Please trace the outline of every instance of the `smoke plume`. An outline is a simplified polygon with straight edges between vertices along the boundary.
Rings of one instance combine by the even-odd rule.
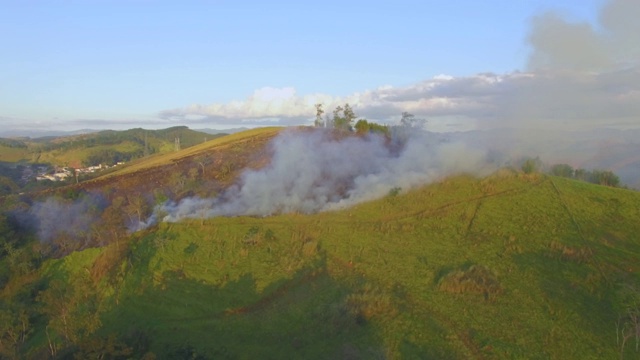
[[[163,221],[177,221],[187,218],[201,218],[244,215],[263,216],[279,213],[289,213],[293,212],[308,213],[342,208],[384,196],[393,188],[407,189],[437,180],[452,174],[464,172],[483,173],[491,170],[482,150],[470,148],[462,143],[450,143],[433,135],[415,131],[399,144],[387,141],[381,136],[356,137],[350,136],[337,139],[330,131],[316,130],[312,131],[286,130],[272,141],[273,158],[269,166],[259,170],[249,170],[243,173],[238,184],[230,188],[219,197],[211,199],[187,198],[180,201],[167,203],[156,209],[156,215],[163,214]]]
[[[637,20],[637,16],[640,12],[640,2],[633,0],[613,0],[607,2],[600,11],[597,25],[585,22],[572,23],[551,12],[538,16],[534,18],[532,30],[528,40],[533,49],[529,61],[529,68],[534,71],[541,69],[555,69],[577,71],[608,71],[632,66],[637,67],[640,56],[640,24]]]
[[[50,243],[58,237],[62,237],[66,240],[83,241],[87,239],[89,230],[92,224],[97,221],[97,217],[96,212],[100,212],[103,207],[102,200],[92,196],[85,196],[75,201],[67,201],[52,197],[48,198],[41,202],[37,202],[30,208],[29,213],[32,222],[36,229],[39,240],[43,243]]]

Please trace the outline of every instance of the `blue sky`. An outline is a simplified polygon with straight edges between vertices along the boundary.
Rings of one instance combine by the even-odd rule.
[[[593,0],[384,1],[319,2],[281,1],[53,1],[0,1],[0,124],[6,128],[125,128],[139,126],[154,128],[185,124],[195,127],[225,127],[261,124],[246,119],[261,119],[274,124],[304,123],[304,110],[275,112],[272,108],[288,101],[309,108],[308,102],[326,100],[327,105],[350,99],[368,115],[376,108],[360,96],[369,90],[371,99],[389,86],[394,89],[408,89],[444,73],[456,79],[473,79],[480,73],[506,74],[526,71],[532,50],[528,41],[533,19],[551,10],[566,24],[589,23],[594,32],[599,30],[598,13],[605,2]],[[254,104],[251,111],[244,111],[248,103]],[[380,115],[380,121],[390,120],[388,115]],[[290,120],[280,122],[281,116]]]

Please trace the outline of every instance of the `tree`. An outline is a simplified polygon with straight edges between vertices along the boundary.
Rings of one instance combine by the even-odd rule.
[[[144,197],[138,193],[139,194],[127,196],[128,204],[126,207],[126,210],[130,218],[131,223],[136,224],[141,222],[148,214],[150,210],[149,205]]]
[[[555,176],[557,176],[569,178],[573,178],[574,176],[574,170],[570,165],[566,164],[556,164],[551,167],[551,174]]]
[[[343,112],[344,118],[347,125],[347,126],[351,127],[356,118],[356,116],[353,110],[350,105],[346,102]]]
[[[341,115],[342,110],[343,112],[343,108],[342,106],[338,106],[334,109],[333,114],[332,123],[333,127],[338,129],[344,126],[344,119]]]
[[[363,119],[360,119],[355,125],[355,129],[357,134],[365,134],[369,132],[369,125],[367,121]]]
[[[415,116],[412,114],[408,112],[402,112],[400,122],[402,126],[412,127],[415,119]]]
[[[574,170],[574,178],[578,180],[587,181],[589,177],[589,173],[587,170],[580,168]]]
[[[47,334],[51,349],[56,349],[65,343],[70,344],[78,344],[97,330],[101,325],[99,309],[99,301],[96,290],[88,273],[82,272],[64,280],[54,279],[49,282],[48,288],[40,292],[37,299],[41,305],[42,313],[48,317]]]
[[[316,118],[314,124],[317,127],[322,127],[323,125],[322,115],[324,112],[324,110],[322,108],[323,104],[319,103],[317,104],[315,104],[316,112]]]
[[[25,305],[18,303],[6,304],[0,301],[0,359],[4,355],[10,358],[18,358],[18,353],[20,345],[24,343],[27,337],[32,331],[29,314]]]
[[[426,120],[417,118],[412,114],[408,112],[402,112],[400,122],[401,126],[408,128],[419,128],[423,126],[426,122]]]
[[[540,170],[541,165],[541,161],[537,156],[535,159],[531,158],[526,159],[523,163],[521,167],[522,171],[526,174],[531,174]]]
[[[378,124],[373,122],[369,122],[364,119],[360,119],[355,125],[356,133],[360,135],[365,135],[371,133],[376,133],[387,136],[389,135],[389,128],[386,126]]]
[[[637,353],[640,348],[640,289],[634,285],[625,285],[620,289],[619,294],[620,298],[622,299],[619,317],[616,323],[616,332],[618,344],[620,345],[620,359],[624,357],[625,346],[627,341],[631,338],[635,338],[635,349]]]
[[[356,116],[353,110],[348,103],[343,107],[338,105],[333,112],[332,126],[336,129],[346,131],[350,130],[352,125],[356,118]]]
[[[615,187],[619,186],[620,182],[619,177],[610,171],[598,170],[593,170],[591,176],[590,182],[601,185]]]
[[[109,230],[106,232],[99,226],[95,229],[97,234],[101,236],[106,233],[108,238],[98,243],[101,245],[105,245],[114,241],[116,242],[116,246],[119,246],[118,243],[120,237],[124,236],[127,230],[126,225],[124,204],[125,200],[123,197],[119,196],[114,198],[110,206],[106,207],[101,216],[102,223]]]

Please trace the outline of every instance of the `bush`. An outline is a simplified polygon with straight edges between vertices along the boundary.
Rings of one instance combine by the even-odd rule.
[[[541,164],[540,159],[536,157],[535,159],[529,158],[524,161],[521,167],[522,171],[526,174],[531,174],[539,171]]]
[[[484,296],[485,300],[491,299],[503,291],[497,279],[490,270],[482,266],[477,265],[473,265],[465,269],[453,270],[441,278],[438,285],[439,290],[446,292],[459,294],[463,293],[480,294]]]
[[[556,164],[551,167],[551,174],[555,176],[557,176],[569,178],[573,178],[574,176],[574,170],[570,165],[566,164]]]
[[[388,194],[389,197],[394,197],[400,194],[401,190],[401,188],[399,187],[395,187],[391,189],[390,190]]]

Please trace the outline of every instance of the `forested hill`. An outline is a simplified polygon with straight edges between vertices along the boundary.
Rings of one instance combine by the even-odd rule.
[[[121,131],[108,130],[90,134],[57,138],[36,139],[32,144],[32,149],[36,154],[34,161],[52,161],[80,162],[84,165],[95,165],[101,163],[114,163],[118,161],[127,161],[146,155],[171,151],[189,147],[221,135],[212,135],[192,130],[185,126],[179,126],[160,130],[147,130],[140,128]]]
[[[192,130],[185,126],[177,126],[159,130],[149,130],[138,128],[121,131],[107,130],[94,133],[61,137],[23,138],[0,138],[0,161],[7,162],[20,162],[47,163],[60,166],[85,166],[96,165],[100,163],[114,163],[118,161],[127,161],[147,155],[172,151],[177,147],[186,148],[223,135],[219,134],[214,135]]]

